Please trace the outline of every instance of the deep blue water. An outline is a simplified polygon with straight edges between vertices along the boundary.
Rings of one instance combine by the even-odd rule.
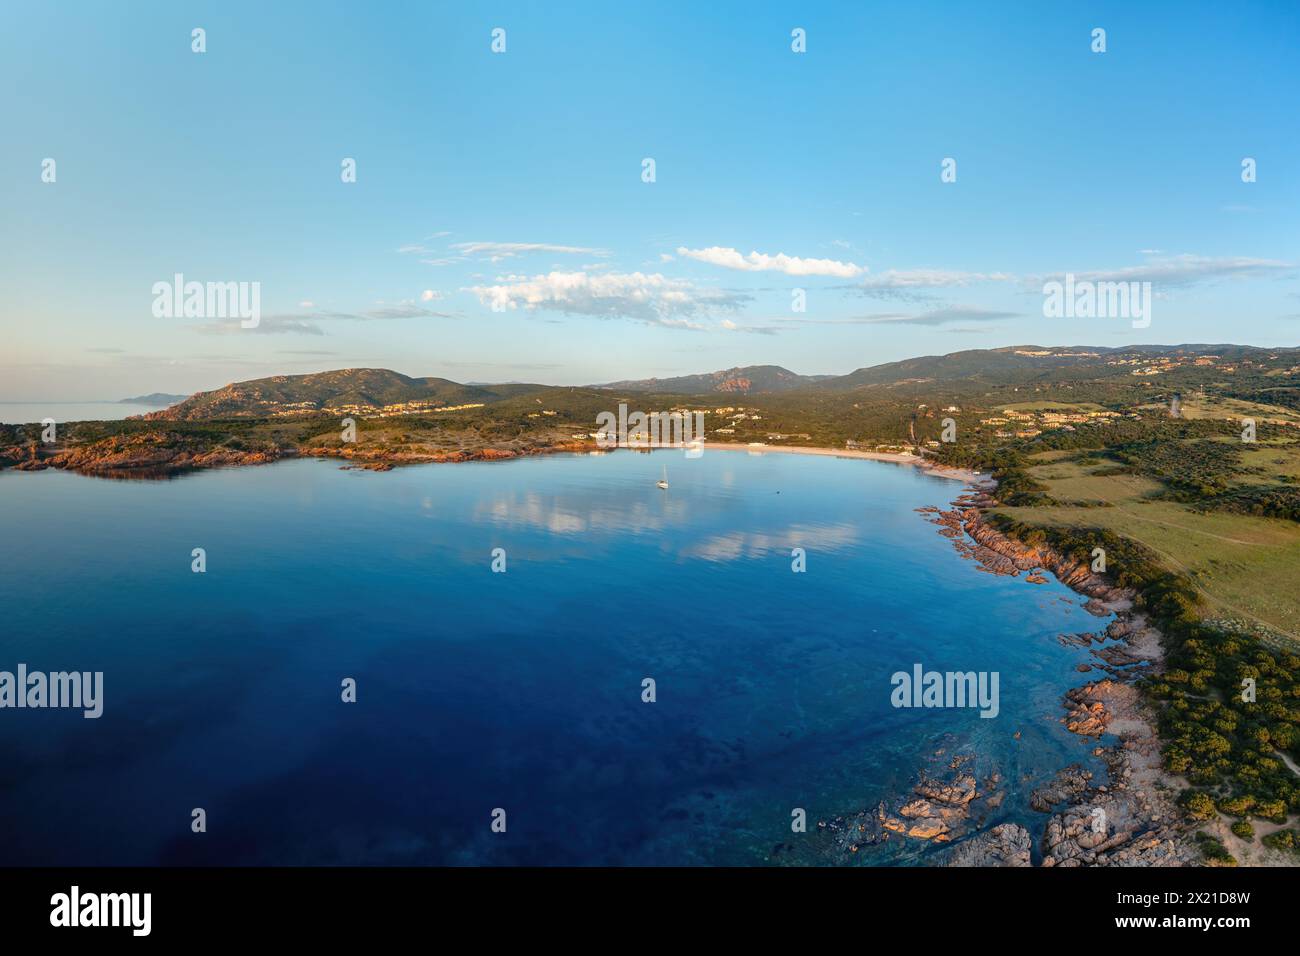
[[[1056,722],[1085,652],[1060,646],[1056,635],[1102,627],[1067,589],[978,573],[913,508],[948,504],[962,485],[887,463],[714,451],[693,462],[676,453],[563,456],[365,472],[315,460],[206,472],[166,481],[115,481],[54,472],[0,474],[0,669],[104,671],[104,708],[98,721],[64,710],[0,710],[0,864],[304,863],[759,864],[790,835],[790,809],[804,806],[811,820],[858,810],[907,787],[937,748],[973,748],[1010,783],[999,820],[1044,821],[1027,809],[1027,790],[1088,750]],[[889,676],[920,662],[932,669],[999,671],[1001,715],[985,720],[974,711],[893,709]],[[857,855],[860,863],[912,862],[926,846],[900,840]],[[807,549],[807,573],[791,573],[791,547]],[[190,833],[193,807],[207,810],[208,833]],[[490,572],[492,548],[507,549],[507,573]],[[207,573],[191,573],[191,549],[206,548]],[[343,678],[357,679],[357,703],[340,701]],[[507,833],[491,833],[490,813],[505,808]],[[641,702],[642,678],[657,681],[657,702]],[[653,485],[666,463],[671,489]]]

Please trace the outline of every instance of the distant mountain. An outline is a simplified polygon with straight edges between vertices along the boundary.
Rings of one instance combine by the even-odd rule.
[[[170,406],[184,400],[190,396],[183,394],[173,394],[156,392],[146,395],[118,400],[118,404],[133,404],[160,407]]]
[[[1234,367],[1273,370],[1272,375],[1300,365],[1300,348],[1267,349],[1225,344],[1207,345],[1099,347],[1092,346],[1046,347],[1027,345],[920,357],[861,368],[842,376],[800,375],[778,366],[748,366],[695,375],[622,381],[582,388],[519,383],[463,384],[436,377],[414,378],[387,369],[348,369],[304,375],[278,376],[231,384],[213,391],[197,393],[168,408],[142,416],[151,420],[196,420],[216,418],[254,418],[313,414],[408,414],[466,405],[500,405],[504,416],[518,415],[544,404],[551,409],[605,399],[609,392],[688,395],[717,399],[723,396],[788,394],[792,401],[824,402],[832,393],[865,392],[865,398],[899,396],[946,386],[954,395],[981,392],[993,387],[1128,379],[1178,370],[1183,381],[1204,382],[1207,377],[1231,374]],[[173,399],[179,396],[158,395],[129,400]]]
[[[848,374],[824,381],[819,387],[828,390],[842,390],[869,386],[929,382],[951,382],[959,380],[976,379],[999,384],[1021,379],[1044,371],[1087,366],[1103,366],[1111,349],[1087,347],[1064,347],[1051,348],[1029,345],[985,350],[970,350],[938,355],[925,356],[860,368]]]
[[[974,350],[919,357],[860,368],[845,375],[801,375],[779,366],[748,366],[695,375],[610,382],[593,388],[633,392],[652,392],[700,395],[714,393],[757,394],[802,391],[814,392],[843,391],[866,388],[937,384],[1015,385],[1037,381],[1059,381],[1082,377],[1101,378],[1131,375],[1131,362],[1179,354],[1190,356],[1214,355],[1232,362],[1271,355],[1296,353],[1294,349],[1266,349],[1235,345],[1188,344],[1175,346],[1147,345],[1120,347],[1080,346],[1051,347],[1026,345]]]
[[[346,369],[315,374],[278,376],[230,384],[214,391],[200,392],[165,410],[147,414],[145,418],[153,420],[187,420],[230,417],[261,417],[329,411],[333,412],[395,410],[398,406],[411,412],[447,406],[495,402],[537,386],[505,386],[488,388],[463,385],[441,378],[412,378],[387,369]]]
[[[1271,355],[1295,355],[1295,349],[1267,349],[1234,345],[1189,344],[1176,346],[1146,345],[1119,347],[1080,346],[1048,347],[1032,345],[1012,346],[987,350],[968,350],[936,356],[926,356],[861,368],[846,375],[828,378],[815,385],[820,390],[847,390],[873,387],[936,383],[951,384],[962,382],[1001,385],[1059,381],[1077,378],[1104,378],[1131,375],[1131,362],[1180,354],[1193,357],[1213,355],[1225,360],[1237,361],[1266,358]]]
[[[757,394],[789,391],[807,387],[833,376],[800,375],[779,366],[763,365],[739,367],[708,373],[675,377],[617,381],[592,387],[627,392],[654,392],[684,394],[724,393]]]

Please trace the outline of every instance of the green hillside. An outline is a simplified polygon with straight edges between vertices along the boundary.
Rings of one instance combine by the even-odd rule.
[[[659,379],[655,378],[614,382],[595,387],[605,389],[635,392],[650,392],[684,394],[726,393],[733,394],[760,394],[789,391],[807,387],[832,377],[800,375],[778,365],[743,366],[709,373]]]
[[[451,406],[474,403],[491,403],[530,387],[512,386],[501,389],[462,385],[442,378],[413,378],[387,369],[346,369],[306,375],[278,376],[231,384],[211,392],[201,392],[170,408],[147,416],[151,420],[189,420],[232,417],[258,417],[342,410],[389,409],[411,403],[426,403],[431,406]]]

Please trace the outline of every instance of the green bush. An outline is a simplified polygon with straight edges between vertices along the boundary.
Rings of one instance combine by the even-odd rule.
[[[1196,836],[1197,845],[1208,866],[1219,866],[1234,867],[1238,865],[1237,861],[1227,850],[1223,843],[1218,839],[1206,833],[1198,832]]]
[[[1280,830],[1262,837],[1262,843],[1273,849],[1295,852],[1300,855],[1300,831],[1294,830]]]
[[[1215,815],[1216,809],[1213,799],[1204,791],[1194,790],[1186,790],[1180,795],[1179,804],[1195,819],[1206,820],[1211,818]]]

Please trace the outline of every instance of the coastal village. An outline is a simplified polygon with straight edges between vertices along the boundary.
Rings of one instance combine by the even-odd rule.
[[[455,405],[447,405],[434,401],[409,401],[380,406],[357,404],[346,404],[327,407],[321,410],[329,414],[346,415],[358,415],[368,417],[386,418],[417,414],[454,412],[484,407],[485,403],[471,403]],[[307,403],[294,403],[301,405]]]
[[[1083,425],[1106,425],[1123,416],[1119,412],[1093,409],[1078,411],[1056,409],[1028,410],[1005,409],[993,416],[980,419],[981,430],[992,430],[992,435],[997,438],[1031,438],[1053,429],[1072,431]],[[1134,413],[1128,413],[1131,418],[1140,417]]]

